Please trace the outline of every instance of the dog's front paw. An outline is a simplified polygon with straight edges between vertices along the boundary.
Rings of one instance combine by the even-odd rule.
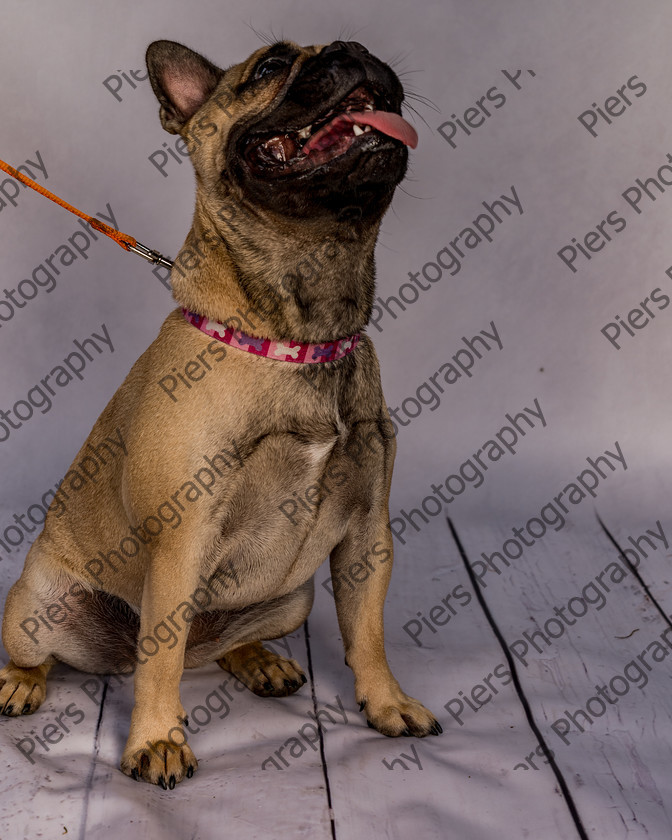
[[[190,747],[185,743],[179,746],[172,740],[164,740],[148,741],[142,746],[127,744],[120,765],[122,771],[136,780],[142,779],[150,783],[160,785],[164,790],[171,789],[184,778],[190,778],[198,767],[198,763]]]
[[[431,712],[415,699],[398,690],[386,698],[378,697],[365,697],[359,698],[360,709],[365,709],[368,725],[385,735],[392,737],[407,736],[424,737],[428,735],[438,735],[443,732],[442,727]]]

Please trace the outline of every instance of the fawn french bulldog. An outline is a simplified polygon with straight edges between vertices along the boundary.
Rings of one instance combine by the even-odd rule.
[[[79,492],[64,514],[57,495],[6,603],[1,637],[11,659],[0,672],[0,711],[6,715],[33,714],[45,698],[47,673],[56,660],[90,673],[135,673],[135,703],[121,768],[128,775],[170,788],[197,769],[197,761],[185,738],[179,688],[183,669],[215,661],[260,696],[287,696],[307,681],[299,665],[264,648],[262,642],[293,632],[305,621],[313,602],[313,574],[328,555],[334,582],[373,553],[384,558],[357,586],[335,586],[335,602],[348,665],[354,672],[356,697],[371,726],[387,736],[440,734],[441,728],[429,710],[403,692],[387,664],[383,639],[383,607],[393,562],[388,503],[395,448],[374,346],[365,332],[374,297],[374,250],[381,219],[406,171],[408,146],[417,143],[414,129],[399,115],[404,91],[392,70],[355,41],[304,47],[285,41],[257,50],[245,61],[224,71],[180,44],[158,40],[147,50],[147,64],[163,127],[186,142],[197,178],[194,221],[171,272],[172,292],[178,304],[100,416],[74,464],[109,439],[123,440],[125,457],[107,459],[103,474]],[[288,517],[286,499],[298,500]]]

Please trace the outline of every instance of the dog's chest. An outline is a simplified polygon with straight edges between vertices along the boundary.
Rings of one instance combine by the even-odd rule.
[[[348,450],[349,433],[342,427],[334,429],[331,435],[320,434],[313,440],[290,433],[267,436],[248,458],[218,511],[220,537],[217,549],[217,571],[235,570],[239,583],[235,592],[229,589],[224,600],[229,604],[272,597],[292,590],[309,578],[330,552],[344,538],[353,510],[371,504],[369,484],[362,480],[361,467]]]

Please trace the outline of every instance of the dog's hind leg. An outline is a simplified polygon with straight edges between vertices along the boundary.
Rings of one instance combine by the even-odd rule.
[[[314,586],[312,578],[291,593],[235,612],[219,612],[200,614],[194,621],[188,645],[186,660],[187,667],[215,658],[220,667],[232,674],[254,693],[260,696],[286,696],[295,692],[308,681],[296,660],[283,657],[262,646],[261,640],[279,638],[294,631],[303,624],[311,609],[314,595]]]
[[[314,594],[313,578],[291,593],[266,604],[259,605],[250,611],[242,643],[228,650],[226,654],[217,660],[220,667],[232,674],[254,693],[260,696],[287,696],[298,690],[308,680],[296,661],[281,656],[263,647],[259,639],[269,639],[278,638],[294,631],[306,620],[312,606]]]
[[[32,668],[23,668],[17,665],[11,659],[5,667],[0,670],[0,714],[12,716],[31,714],[39,708],[46,696],[46,676],[55,661],[51,656],[45,663]]]
[[[0,714],[15,716],[34,713],[46,698],[46,676],[55,661],[49,646],[40,636],[40,629],[43,637],[48,635],[49,621],[41,625],[37,617],[42,613],[43,605],[38,594],[41,564],[40,537],[31,548],[21,577],[10,589],[6,601],[2,627],[3,643],[10,657],[8,664],[0,670]]]
[[[45,699],[47,674],[55,661],[48,647],[37,640],[40,626],[45,636],[48,631],[38,621],[40,603],[27,579],[26,571],[12,587],[7,597],[2,628],[3,642],[10,656],[8,664],[0,670],[0,714],[15,716],[34,713]],[[30,552],[36,553],[33,547]]]
[[[254,693],[260,696],[287,696],[298,690],[308,680],[296,660],[283,657],[267,649],[259,642],[250,642],[234,649],[217,661],[220,667],[232,674]]]
[[[0,714],[11,715],[30,714],[37,710],[45,698],[47,673],[56,661],[62,661],[82,671],[93,673],[127,673],[133,670],[135,663],[135,644],[139,619],[125,602],[81,583],[63,567],[51,548],[38,538],[30,550],[23,573],[7,594],[1,637],[11,660],[0,672]]]

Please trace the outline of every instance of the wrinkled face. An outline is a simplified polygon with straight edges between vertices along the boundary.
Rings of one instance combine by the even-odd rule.
[[[170,131],[179,131],[186,139],[202,183],[218,193],[218,181],[256,206],[297,218],[331,217],[339,221],[380,218],[407,169],[407,146],[416,146],[416,131],[400,116],[403,88],[393,71],[358,43],[337,41],[329,45],[303,48],[288,42],[280,42],[256,51],[247,61],[223,72],[190,50],[170,42],[155,42],[147,52],[151,81],[161,103],[164,126]]]
[[[293,210],[310,212],[311,205],[320,204],[327,211],[338,212],[346,206],[358,207],[362,213],[380,211],[380,203],[389,196],[405,174],[407,159],[406,143],[415,144],[414,130],[400,117],[403,90],[395,74],[362,46],[353,42],[336,42],[307,57],[298,49],[286,44],[275,45],[256,61],[241,91],[271,83],[284,82],[269,113],[261,118],[236,125],[229,138],[227,157],[231,173],[246,188],[264,201],[272,201],[274,194],[286,200],[294,191]]]

